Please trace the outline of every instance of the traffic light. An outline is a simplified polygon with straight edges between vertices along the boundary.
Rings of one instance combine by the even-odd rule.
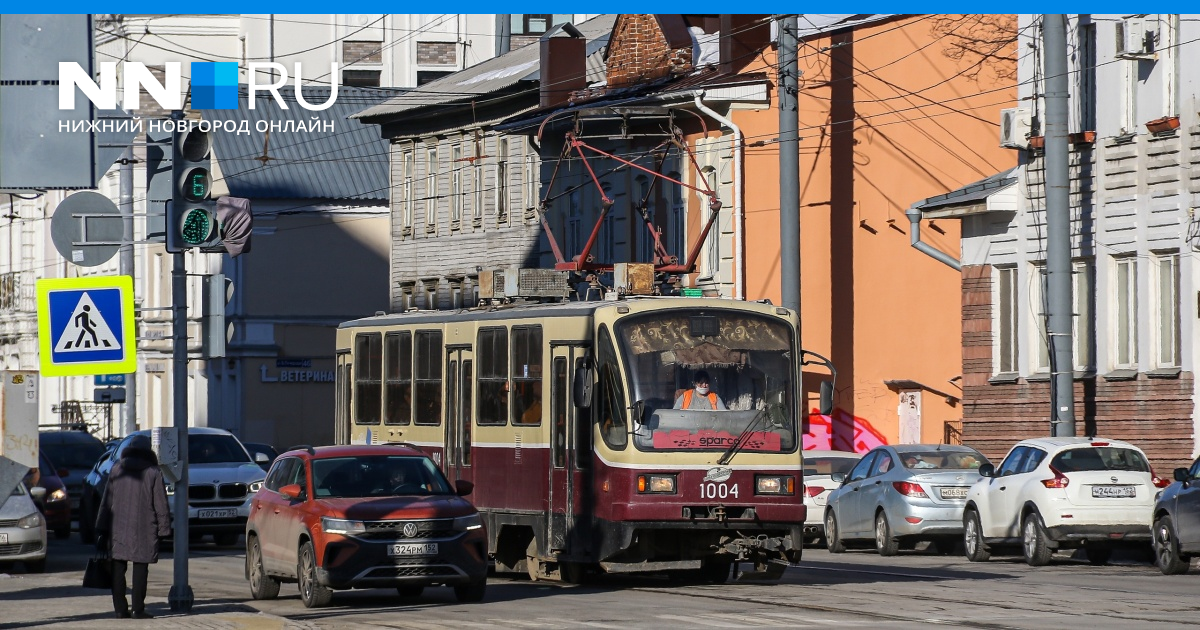
[[[233,326],[226,323],[226,306],[232,299],[234,292],[233,281],[222,274],[204,275],[203,286],[204,306],[202,316],[203,355],[207,358],[217,358],[226,356],[226,344],[232,338]]]
[[[173,135],[172,152],[172,199],[166,227],[166,250],[173,253],[196,247],[215,248],[220,246],[220,231],[215,211],[215,204],[211,197],[211,134],[194,128],[187,131],[177,132]]]

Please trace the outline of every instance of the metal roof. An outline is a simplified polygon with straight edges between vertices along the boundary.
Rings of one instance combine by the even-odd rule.
[[[912,208],[926,212],[950,206],[956,206],[974,203],[985,200],[990,196],[1017,183],[1017,179],[1013,174],[1017,167],[1013,167],[982,180],[967,185],[954,191],[919,201],[913,204]]]
[[[255,109],[249,109],[246,95],[240,96],[238,109],[202,110],[206,119],[217,121],[247,122],[249,134],[222,131],[213,133],[214,155],[232,196],[254,199],[332,199],[385,200],[389,199],[388,142],[380,137],[375,128],[347,118],[365,106],[377,104],[406,91],[402,89],[363,88],[340,86],[336,102],[326,110],[310,111],[297,104],[293,87],[280,88],[280,95],[289,106],[283,110],[273,98],[259,96]],[[334,131],[260,132],[255,125],[261,121],[310,125],[314,122],[333,123]],[[327,102],[330,88],[326,86],[305,86],[302,92],[305,102],[315,104]]]
[[[426,107],[458,102],[466,102],[480,95],[495,93],[523,82],[537,82],[540,77],[540,44],[530,44],[520,48],[412,89],[405,94],[366,109],[350,116],[366,123],[379,124],[406,112]],[[605,46],[617,15],[608,14],[595,17],[575,26],[588,40],[586,54],[590,56]]]

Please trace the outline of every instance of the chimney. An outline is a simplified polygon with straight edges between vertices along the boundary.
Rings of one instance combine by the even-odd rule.
[[[720,19],[720,73],[731,74],[738,71],[753,59],[752,54],[770,44],[771,24],[769,15],[741,14],[721,14]]]
[[[581,90],[587,86],[586,75],[586,49],[587,41],[579,30],[570,23],[565,23],[553,28],[540,38],[540,107],[549,107],[567,103],[572,91]]]

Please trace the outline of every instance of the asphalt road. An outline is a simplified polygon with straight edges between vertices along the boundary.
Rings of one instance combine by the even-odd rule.
[[[278,600],[262,602],[251,601],[243,572],[243,550],[206,545],[192,546],[190,582],[196,595],[196,612],[261,613],[286,618],[298,626],[326,628],[365,627],[452,629],[487,627],[526,628],[732,628],[736,627],[849,628],[915,628],[933,625],[974,628],[1147,628],[1194,627],[1200,617],[1200,568],[1185,576],[1165,576],[1132,553],[1111,565],[1097,568],[1062,555],[1050,567],[1033,568],[1012,557],[975,565],[961,557],[904,551],[897,557],[883,558],[864,550],[834,556],[819,548],[806,550],[803,564],[788,570],[782,581],[773,584],[677,585],[661,577],[606,576],[582,587],[528,581],[524,576],[501,575],[491,579],[484,603],[459,605],[448,588],[429,588],[421,598],[401,601],[390,588],[338,593],[329,608],[308,610],[300,603],[295,585],[285,585]],[[77,584],[91,551],[73,535],[69,541],[53,541],[46,576],[16,576],[0,583],[0,607],[12,610],[0,617],[0,629],[107,618],[108,600],[106,593],[86,590],[90,604],[73,594],[73,606],[89,607],[94,617],[67,614],[50,604],[55,591],[45,584]],[[173,576],[169,549],[151,571],[150,609],[160,615],[167,612],[166,597]],[[152,622],[159,627],[251,627],[241,623],[203,623],[204,614]],[[37,605],[10,609],[9,604],[27,600]]]

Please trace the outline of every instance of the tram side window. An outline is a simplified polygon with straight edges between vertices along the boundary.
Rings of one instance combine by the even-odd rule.
[[[479,369],[478,385],[479,401],[478,425],[505,425],[508,421],[508,332],[506,328],[482,328],[478,333],[477,346]]]
[[[382,348],[382,335],[378,333],[358,334],[355,340],[355,396],[355,423],[365,425],[376,425],[380,423],[381,402]]]
[[[574,433],[575,445],[575,468],[582,470],[590,467],[592,457],[591,452],[592,433],[591,426],[591,407],[575,407],[575,429]],[[576,373],[587,365],[587,359],[582,357],[576,359],[575,367]]]
[[[612,340],[607,328],[602,326],[598,338],[597,372],[599,377],[598,382],[597,401],[601,436],[608,446],[616,450],[622,450],[626,447],[628,440],[626,424],[623,387]]]
[[[542,330],[540,326],[514,327],[512,331],[512,379],[513,383],[512,410],[513,425],[540,425],[542,416]]]
[[[464,360],[462,368],[462,408],[463,420],[459,429],[462,441],[460,450],[461,454],[462,465],[471,466],[471,436],[472,414],[472,374],[473,366],[471,360]]]
[[[440,425],[442,412],[442,331],[417,331],[415,338],[415,377],[416,391],[414,408],[415,412],[414,425]]]
[[[384,393],[386,402],[385,408],[384,423],[391,425],[406,425],[410,423],[412,407],[412,336],[410,332],[405,331],[397,333],[387,333],[385,341],[385,374],[386,384]]]

